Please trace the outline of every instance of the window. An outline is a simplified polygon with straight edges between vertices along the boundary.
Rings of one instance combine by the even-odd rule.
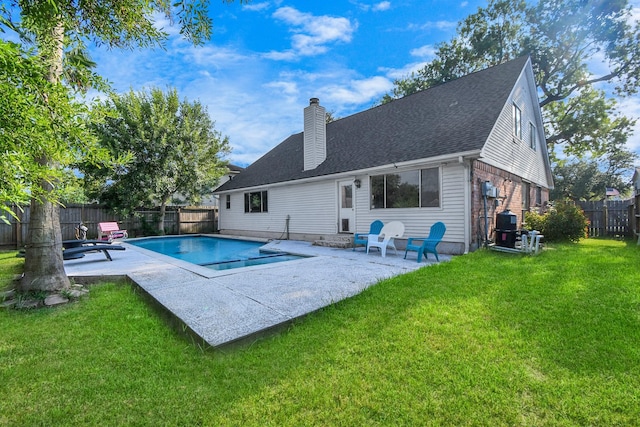
[[[529,130],[530,148],[534,150],[534,152],[537,148],[537,133],[536,128],[531,122],[529,125]]]
[[[513,104],[513,132],[514,136],[520,139],[522,138],[521,112],[520,108],[515,104]]]
[[[226,197],[226,209],[230,209],[231,207],[231,198],[230,194],[227,194]]]
[[[342,185],[341,188],[341,208],[349,209],[353,207],[353,188],[351,184],[347,185]]]
[[[429,207],[440,207],[439,192],[440,187],[439,180],[439,168],[429,168],[431,169],[413,170],[392,174],[372,176],[370,179],[371,189],[371,209],[388,208]]]
[[[423,169],[421,172],[421,207],[439,207],[440,203],[439,194],[439,168],[432,168],[430,169]]]
[[[538,206],[542,206],[542,188],[538,186],[537,188],[536,186],[536,196],[535,194],[536,201],[536,205]]]
[[[244,197],[245,213],[266,212],[268,211],[267,195],[267,191],[261,191],[257,192],[244,193]]]

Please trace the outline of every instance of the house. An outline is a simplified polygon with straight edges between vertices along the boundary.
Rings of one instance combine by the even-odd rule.
[[[224,234],[305,240],[327,239],[333,235],[367,231],[371,222],[379,218],[384,222],[399,220],[405,224],[405,237],[426,235],[434,222],[443,221],[448,228],[438,251],[459,254],[477,248],[491,239],[497,213],[510,209],[521,225],[525,210],[542,208],[546,203],[553,183],[532,67],[529,57],[523,57],[463,77],[326,124],[324,108],[315,97],[304,110],[303,132],[290,136],[217,190],[221,201],[219,229]]]
[[[218,184],[218,188],[238,174],[244,170],[244,168],[233,164],[227,164],[227,173],[219,178]],[[214,194],[208,194],[203,197],[198,206],[209,206],[214,207],[219,209],[219,196]],[[184,199],[186,198],[180,193],[173,196],[173,205],[180,206],[187,206],[187,203]]]
[[[244,168],[231,163],[227,165],[228,170],[226,174],[219,178],[218,188],[228,181],[232,179],[244,170]],[[219,200],[219,196],[215,194],[206,197],[202,199],[201,205],[208,206],[212,206],[220,208]]]

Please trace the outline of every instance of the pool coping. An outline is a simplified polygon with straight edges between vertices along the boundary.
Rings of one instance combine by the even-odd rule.
[[[65,269],[70,277],[87,278],[106,278],[110,276],[125,276],[209,346],[218,347],[257,339],[267,331],[271,331],[338,301],[351,297],[382,280],[412,271],[437,262],[432,258],[418,265],[414,253],[410,259],[403,259],[404,252],[390,253],[383,259],[379,253],[366,254],[363,249],[353,250],[314,246],[309,242],[285,240],[275,240],[264,243],[267,249],[301,255],[309,258],[227,270],[211,270],[122,242],[127,250],[114,252],[110,263],[102,254],[89,253],[83,259],[65,261]],[[452,257],[442,254],[439,259],[446,261]],[[228,237],[219,235],[213,237]]]
[[[257,242],[266,244],[270,243],[268,239],[256,238],[250,238],[239,236],[235,236],[204,234],[197,234],[195,235],[182,235],[160,236],[152,236],[128,239],[122,242],[127,247],[145,254],[150,257],[179,267],[192,272],[206,278],[211,278],[223,276],[231,273],[224,274],[230,270],[215,270],[166,255],[134,245],[127,242],[146,239],[170,238],[191,237],[208,237]],[[242,268],[262,267],[260,266],[251,266]]]

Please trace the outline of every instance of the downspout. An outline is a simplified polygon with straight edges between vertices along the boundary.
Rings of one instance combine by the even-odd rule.
[[[487,200],[487,196],[485,191],[483,191],[483,195],[484,219],[484,237],[483,246],[486,248],[488,245],[488,221]],[[485,184],[484,182],[483,185]]]
[[[461,155],[457,161],[464,166],[464,176],[469,178],[464,180],[464,221],[464,254],[468,254],[471,243],[471,223],[472,219],[471,198],[471,184],[473,177],[471,167],[471,160],[466,162]]]

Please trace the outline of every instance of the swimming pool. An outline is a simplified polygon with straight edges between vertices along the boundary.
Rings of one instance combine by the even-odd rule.
[[[285,253],[261,251],[260,247],[264,246],[264,243],[251,241],[205,236],[168,236],[164,237],[127,240],[130,244],[168,256],[215,270],[224,270],[257,265],[261,265],[304,258],[303,256],[292,255]]]

